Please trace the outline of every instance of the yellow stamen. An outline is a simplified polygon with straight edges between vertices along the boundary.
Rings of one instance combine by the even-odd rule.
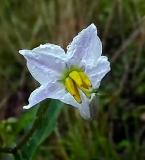
[[[80,87],[82,87],[83,83],[83,82],[80,75],[77,71],[72,71],[69,75],[70,78]]]
[[[69,77],[68,76],[65,80],[65,86],[67,90],[74,98],[78,103],[81,103],[82,102],[81,99],[79,92],[75,84],[71,78]]]
[[[88,76],[83,72],[79,72],[79,74],[83,82],[83,86],[86,88],[92,87],[91,81],[90,81]]]

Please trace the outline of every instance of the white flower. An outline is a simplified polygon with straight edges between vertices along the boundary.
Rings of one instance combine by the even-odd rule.
[[[41,85],[41,86],[32,92],[29,98],[29,104],[23,108],[27,109],[33,106],[47,98],[58,99],[63,102],[71,105],[75,107],[80,110],[80,114],[86,119],[90,119],[90,112],[89,105],[91,101],[95,94],[93,91],[98,88],[102,79],[106,74],[106,73],[110,71],[110,64],[106,56],[101,56],[102,52],[102,44],[97,34],[96,25],[92,24],[85,29],[84,29],[74,38],[72,42],[67,48],[67,54],[65,54],[64,50],[59,46],[52,44],[45,44],[31,50],[21,50],[18,52],[25,57],[27,61],[27,66],[29,70],[32,75]]]

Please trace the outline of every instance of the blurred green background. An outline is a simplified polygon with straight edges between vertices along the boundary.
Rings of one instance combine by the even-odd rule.
[[[75,35],[89,24],[93,23],[97,26],[99,36],[103,43],[103,54],[108,56],[111,63],[112,70],[104,79],[99,90],[105,94],[99,97],[99,102],[97,108],[97,116],[95,121],[86,121],[81,118],[78,112],[70,107],[63,107],[58,117],[54,130],[38,149],[33,159],[40,160],[137,160],[145,160],[145,1],[143,0],[50,0],[0,0],[0,148],[9,147],[14,146],[31,127],[35,116],[36,110],[35,108],[24,113],[22,106],[27,103],[29,95],[38,85],[31,76],[26,67],[24,58],[17,51],[25,48],[30,49],[44,43],[52,43],[60,45],[65,48]],[[13,160],[11,154],[0,153],[0,160]]]

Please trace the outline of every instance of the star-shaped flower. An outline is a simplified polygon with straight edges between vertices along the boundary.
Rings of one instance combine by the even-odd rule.
[[[18,52],[25,57],[27,61],[27,66],[29,70],[32,75],[41,85],[41,86],[32,92],[29,98],[29,104],[23,108],[27,109],[37,104],[47,98],[57,99],[65,103],[73,106],[80,110],[80,115],[86,119],[90,119],[90,110],[89,106],[91,101],[95,95],[94,91],[98,88],[102,79],[106,74],[106,73],[110,71],[110,64],[106,56],[101,56],[102,52],[102,44],[97,34],[96,25],[92,24],[85,29],[84,29],[74,38],[72,42],[67,48],[67,53],[59,46],[52,44],[45,44],[31,50],[21,50]]]

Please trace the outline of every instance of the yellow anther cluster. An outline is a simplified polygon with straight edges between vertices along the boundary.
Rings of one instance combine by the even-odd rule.
[[[74,98],[78,103],[81,103],[82,102],[81,99],[79,91],[79,89],[83,91],[82,92],[89,98],[91,97],[91,94],[89,90],[92,85],[88,77],[85,73],[81,71],[82,72],[77,71],[73,71],[71,72],[70,72],[68,76],[65,79],[65,86],[67,90]]]

